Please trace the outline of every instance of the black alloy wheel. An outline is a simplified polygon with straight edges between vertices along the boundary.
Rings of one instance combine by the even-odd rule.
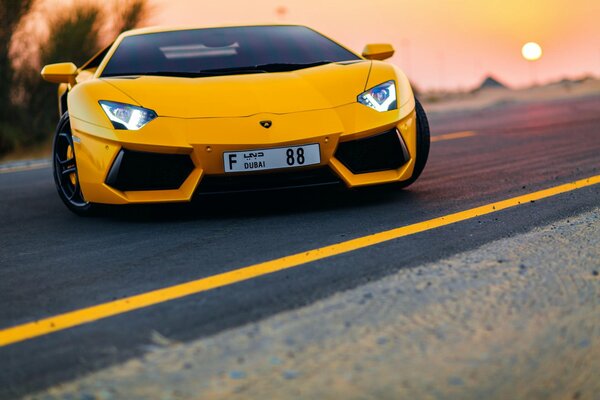
[[[61,199],[67,207],[73,212],[79,215],[89,215],[93,209],[93,205],[86,201],[82,193],[77,168],[75,149],[68,113],[65,113],[61,118],[57,127],[53,143],[53,172],[56,188]]]

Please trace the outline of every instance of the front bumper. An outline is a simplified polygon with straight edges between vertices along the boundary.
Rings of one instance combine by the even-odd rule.
[[[416,149],[416,125],[414,109],[402,117],[398,111],[380,113],[358,104],[350,104],[333,109],[309,111],[283,115],[263,114],[240,118],[213,118],[191,119],[159,117],[138,131],[123,131],[108,129],[71,117],[77,159],[79,179],[84,197],[89,202],[113,204],[190,201],[195,191],[203,191],[203,183],[225,182],[234,176],[267,175],[306,170],[328,170],[348,187],[374,185],[407,180],[412,174]],[[224,173],[223,152],[299,145],[316,143],[320,145],[321,161],[319,165],[291,169],[231,174]],[[179,174],[171,181],[166,181],[168,161],[162,166],[150,160],[151,168],[139,171],[142,176],[161,175],[161,185],[153,187],[151,182],[137,182],[134,175],[131,184],[115,183],[115,165],[123,160],[123,155],[128,153],[143,159],[139,154],[158,153],[165,160],[177,160]],[[383,158],[390,159],[390,142],[393,138],[389,131],[400,136],[399,162],[378,162]],[[265,120],[272,120],[272,127],[266,130],[259,123]]]

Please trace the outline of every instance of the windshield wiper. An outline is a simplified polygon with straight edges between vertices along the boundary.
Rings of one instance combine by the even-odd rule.
[[[258,69],[261,69],[270,72],[281,72],[290,71],[318,66],[332,63],[332,61],[324,60],[320,61],[311,63],[275,63],[265,64],[254,66]]]
[[[225,68],[201,70],[196,72],[178,71],[150,71],[115,73],[104,74],[100,77],[113,77],[136,76],[161,76],[184,77],[194,78],[199,77],[207,77],[225,75],[276,72],[282,72],[291,71],[323,65],[333,63],[330,61],[320,61],[312,63],[274,63],[249,66]]]
[[[272,63],[249,66],[215,69],[202,70],[198,73],[213,74],[225,74],[248,73],[284,72],[313,67],[331,63],[331,61],[318,61],[320,62],[308,63]]]
[[[246,67],[239,67],[223,68],[203,70],[199,71],[198,74],[204,74],[208,76],[225,75],[237,74],[258,73],[265,73],[269,71],[261,69],[257,66],[248,66]]]
[[[212,76],[216,75],[212,73],[198,72],[172,71],[142,71],[140,72],[130,72],[102,74],[101,78],[102,77],[114,77],[137,76],[161,76],[184,77],[188,77],[192,78],[197,77]]]

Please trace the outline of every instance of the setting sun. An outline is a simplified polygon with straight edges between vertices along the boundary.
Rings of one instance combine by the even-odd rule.
[[[534,42],[530,42],[525,44],[522,48],[522,55],[525,60],[530,61],[535,61],[541,58],[542,54],[543,54],[542,49],[540,45]]]

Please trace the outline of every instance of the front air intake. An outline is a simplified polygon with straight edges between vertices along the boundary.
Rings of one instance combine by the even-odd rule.
[[[352,173],[357,174],[398,169],[409,160],[409,155],[405,145],[396,129],[392,129],[383,133],[372,136],[362,139],[348,141],[339,143],[335,156],[341,163],[349,169]]]
[[[194,165],[189,155],[140,152],[124,149],[122,149],[117,156],[110,170],[106,180],[106,184],[116,189],[123,191],[168,190],[178,189],[183,183],[194,169]]]

